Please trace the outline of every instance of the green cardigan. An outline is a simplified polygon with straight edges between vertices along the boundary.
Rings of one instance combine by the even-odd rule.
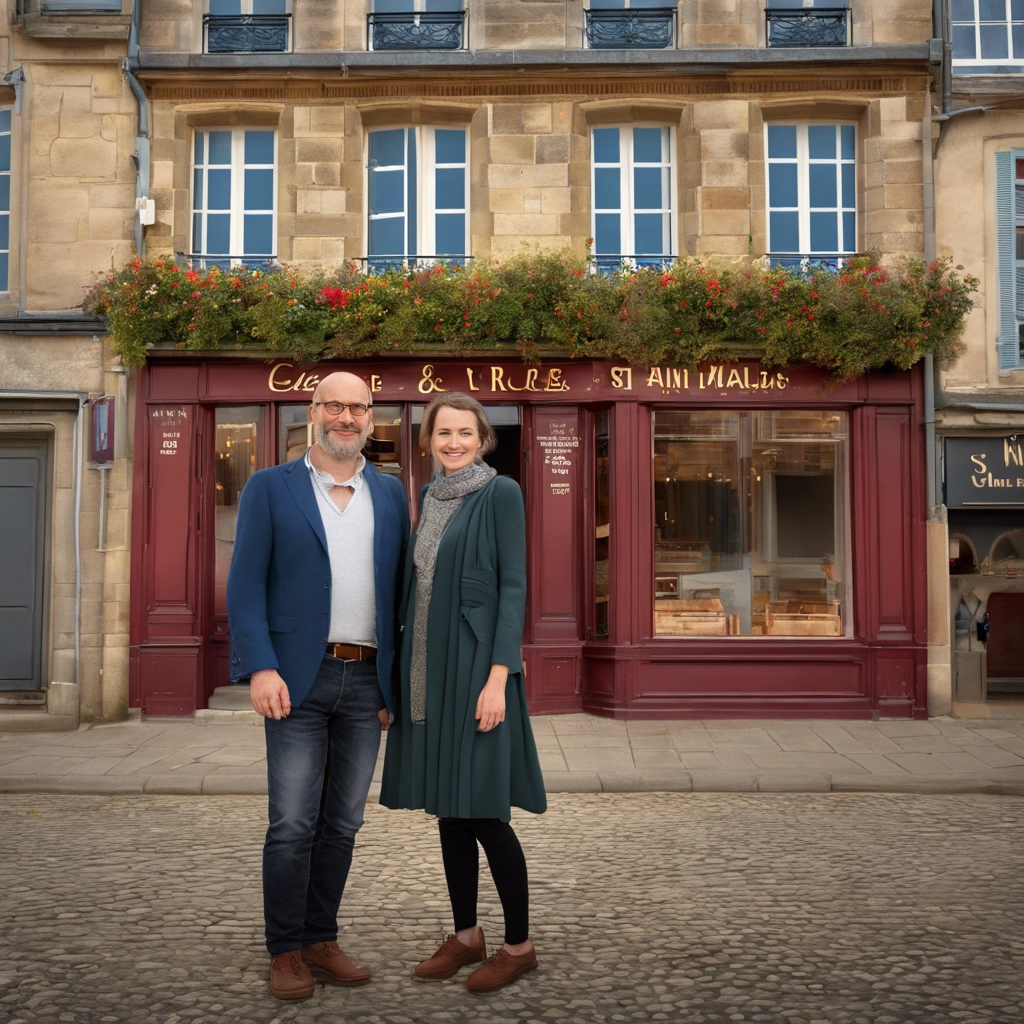
[[[442,817],[510,819],[511,804],[538,814],[546,809],[545,790],[528,713],[520,652],[525,614],[526,580],[525,518],[522,494],[514,479],[498,476],[466,500],[447,528],[438,547],[427,629],[427,682],[425,723],[413,724],[409,712],[410,657],[415,605],[414,541],[407,549],[401,616],[402,640],[397,716],[388,734],[380,800],[387,807],[417,809]],[[477,732],[476,704],[493,664],[508,665],[505,720],[487,733]]]

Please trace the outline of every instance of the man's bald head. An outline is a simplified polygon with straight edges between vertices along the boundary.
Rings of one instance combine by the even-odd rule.
[[[372,404],[372,395],[369,387],[364,380],[351,372],[345,371],[337,371],[329,374],[320,381],[314,392],[312,402],[318,402],[335,401],[344,402],[356,401],[363,402],[368,405]]]

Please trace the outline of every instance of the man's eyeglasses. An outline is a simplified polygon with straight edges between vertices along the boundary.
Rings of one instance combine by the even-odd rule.
[[[321,406],[329,414],[333,416],[338,416],[346,409],[350,410],[353,417],[360,418],[366,415],[368,411],[373,406],[362,403],[343,403],[331,401],[332,402],[317,402],[311,403],[315,406]]]

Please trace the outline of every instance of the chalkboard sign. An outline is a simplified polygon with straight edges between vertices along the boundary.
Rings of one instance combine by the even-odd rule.
[[[1024,434],[1003,437],[947,438],[945,442],[945,473],[946,505],[951,508],[1007,506],[1024,506]]]

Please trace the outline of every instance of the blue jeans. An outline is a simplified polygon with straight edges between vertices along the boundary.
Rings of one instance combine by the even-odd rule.
[[[337,916],[378,753],[382,728],[377,713],[384,706],[374,662],[342,661],[326,656],[309,694],[285,719],[265,721],[268,774],[269,822],[263,853],[263,882],[267,948],[272,956],[314,943],[337,939]]]

